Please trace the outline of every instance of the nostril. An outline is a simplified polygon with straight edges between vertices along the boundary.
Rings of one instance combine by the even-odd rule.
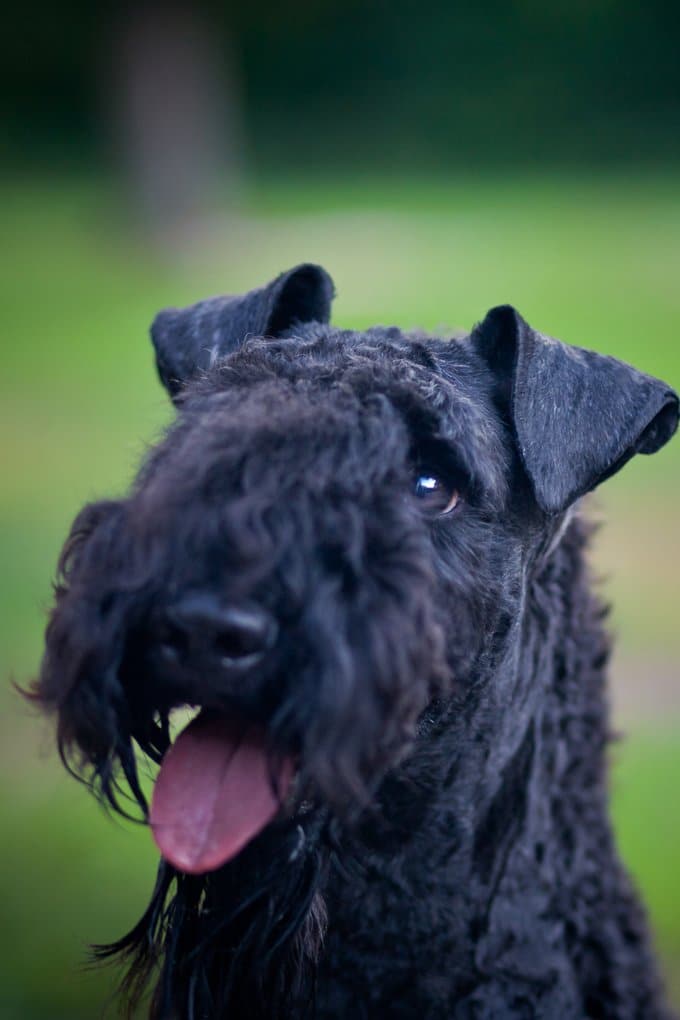
[[[243,658],[262,651],[261,642],[249,632],[231,628],[216,636],[215,646],[220,655],[226,658],[233,659]]]
[[[188,650],[188,641],[186,636],[179,628],[175,627],[170,624],[166,624],[162,629],[157,642],[159,650],[163,658],[169,662],[175,662],[185,657]]]
[[[263,611],[252,609],[230,608],[223,612],[221,625],[214,638],[215,648],[223,659],[236,662],[261,656],[274,642],[276,635],[276,626],[274,620]]]

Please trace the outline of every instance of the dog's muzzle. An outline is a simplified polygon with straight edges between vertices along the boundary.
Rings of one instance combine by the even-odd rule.
[[[279,813],[290,787],[295,769],[290,756],[274,754],[265,727],[243,714],[244,701],[258,689],[260,672],[268,652],[274,648],[280,628],[271,613],[254,603],[227,604],[208,592],[192,592],[158,612],[147,636],[150,665],[168,692],[189,704],[203,705],[203,711],[182,731],[164,756],[154,790],[150,818],[154,838],[165,858],[178,869],[192,874],[215,870],[235,855]],[[206,709],[216,684],[224,696]]]

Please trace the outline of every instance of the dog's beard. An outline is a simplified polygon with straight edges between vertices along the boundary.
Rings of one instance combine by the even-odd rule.
[[[122,985],[130,1014],[135,1010],[152,979],[157,978],[150,1015],[156,1020],[178,1017],[246,1016],[255,1018],[289,1015],[294,1008],[300,1016],[313,1000],[313,973],[325,930],[325,907],[319,890],[329,859],[328,816],[317,810],[294,820],[276,820],[227,864],[206,876],[184,874],[163,860],[160,865],[156,885],[146,912],[133,930],[113,945],[94,947],[96,960],[120,959],[128,968]]]
[[[277,754],[271,733],[237,714],[206,706],[164,751],[148,818],[164,858],[150,905],[138,925],[118,943],[98,949],[98,959],[114,958],[126,964],[125,998],[132,1009],[155,978],[153,1018],[235,1015],[251,1016],[304,1015],[302,1003],[312,1003],[316,959],[321,946],[325,913],[321,891],[326,870],[335,857],[334,840],[338,817],[347,822],[359,815],[387,770],[406,752],[409,739],[395,737],[414,729],[418,717],[414,710],[393,725],[392,743],[377,750],[388,721],[366,710],[350,740],[344,728],[342,769],[337,773],[324,758],[325,772],[318,766],[316,755]],[[367,665],[354,663],[353,684],[367,683]],[[316,774],[331,784],[335,773],[336,799],[313,779]],[[297,707],[304,678],[312,685],[311,672],[298,674]],[[332,712],[328,706],[328,746],[332,748]],[[135,729],[140,738],[151,729],[140,720]],[[161,726],[151,742],[158,748],[167,740],[160,735]],[[282,704],[280,717],[290,723],[293,715]],[[315,753],[325,753],[321,738]],[[352,796],[359,785],[362,796]]]

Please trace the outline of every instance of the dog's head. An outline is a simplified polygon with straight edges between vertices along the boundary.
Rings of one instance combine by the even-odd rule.
[[[518,623],[526,581],[574,501],[621,467],[635,452],[653,453],[670,438],[678,422],[678,399],[665,385],[612,359],[536,334],[511,307],[496,308],[464,341],[405,336],[395,328],[343,333],[327,325],[333,286],[323,269],[306,264],[242,298],[213,300],[160,314],[151,329],[161,378],[178,406],[177,420],[147,459],[127,499],[91,504],[76,519],[62,556],[60,577],[37,693],[56,712],[64,757],[84,768],[115,806],[120,768],[146,811],[136,769],[134,744],[161,765],[150,820],[161,851],[179,870],[198,874],[222,866],[266,828],[288,832],[318,804],[344,816],[365,805],[386,771],[407,754],[427,706],[465,697],[471,685],[491,673],[509,633]],[[201,711],[170,748],[169,715],[181,705]]]

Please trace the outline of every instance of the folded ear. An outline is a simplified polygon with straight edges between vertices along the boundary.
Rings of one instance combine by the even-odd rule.
[[[616,472],[636,453],[654,454],[673,436],[678,424],[678,396],[665,384],[615,359],[562,343],[534,331],[510,305],[492,309],[470,338],[496,377],[498,400],[515,433],[519,452],[539,505],[547,513],[557,513]]]
[[[225,296],[205,300],[184,309],[166,309],[157,315],[151,327],[151,335],[155,350],[159,375],[163,384],[174,399],[185,382],[198,371],[206,368],[238,347],[248,335],[277,337],[296,325],[313,321],[328,322],[334,290],[332,280],[322,267],[311,264],[303,264],[282,274],[267,286],[236,297]]]

